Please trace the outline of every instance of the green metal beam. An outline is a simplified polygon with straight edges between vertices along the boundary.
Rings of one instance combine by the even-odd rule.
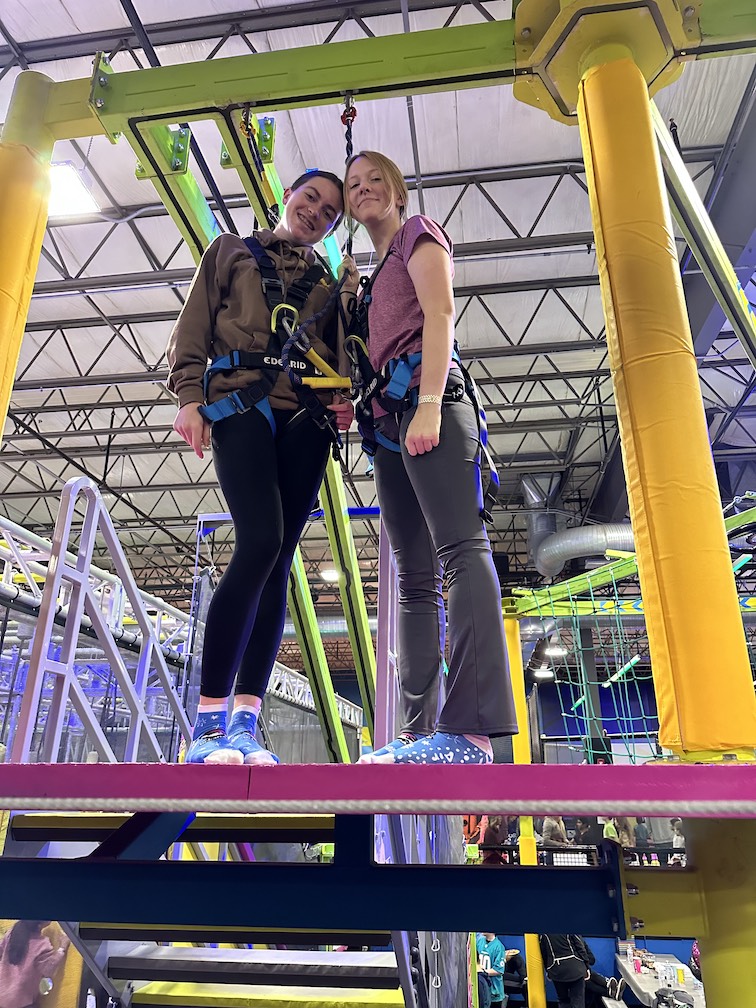
[[[190,120],[207,118],[213,110],[241,107],[251,102],[255,111],[340,103],[347,90],[361,100],[504,84],[533,71],[523,60],[516,64],[514,19],[298,48],[140,70],[112,76],[100,90],[99,77],[55,83],[45,113],[46,123],[55,139],[123,132],[128,123],[148,119]],[[694,41],[680,56],[681,60],[756,51],[756,13],[751,0],[703,0],[700,11],[701,41]]]
[[[320,494],[331,550],[339,575],[339,588],[353,654],[353,659],[362,701],[364,722],[374,740],[376,672],[375,653],[365,604],[359,565],[349,520],[346,496],[341,470],[333,458],[329,458]]]
[[[300,551],[296,550],[289,580],[288,599],[289,611],[295,627],[305,670],[309,680],[315,705],[320,721],[330,761],[336,763],[350,763],[350,757],[344,732],[338,712],[330,671],[318,626],[317,619]]]
[[[756,369],[756,317],[698,192],[656,105],[652,101],[651,110],[673,214],[682,233],[721,307],[751,362]]]
[[[341,102],[347,90],[363,101],[409,93],[425,93],[511,82],[515,73],[514,22],[509,20],[321,45],[154,68],[113,75],[90,95],[90,82],[79,79],[55,84],[46,111],[47,125],[56,139],[122,132],[128,124],[150,119],[166,119],[173,122],[208,118],[208,113],[220,108],[241,107],[251,101],[254,112]]]
[[[702,0],[699,12],[699,22],[702,36],[697,58],[706,58],[752,52],[756,51],[756,6],[752,0]]]

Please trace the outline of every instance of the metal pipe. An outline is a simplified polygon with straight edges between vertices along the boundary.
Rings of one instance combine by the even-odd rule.
[[[574,558],[604,555],[608,549],[629,552],[634,552],[634,542],[632,528],[629,523],[610,524],[586,526],[567,529],[556,533],[541,541],[534,555],[536,569],[544,576],[554,577],[561,571],[566,562]]]

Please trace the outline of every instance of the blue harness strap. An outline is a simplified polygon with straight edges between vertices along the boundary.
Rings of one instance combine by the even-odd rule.
[[[199,407],[200,414],[210,423],[214,423],[240,413],[244,413],[253,408],[257,409],[267,420],[274,436],[276,432],[276,422],[267,395],[255,396],[254,386],[248,389],[244,389],[230,393],[212,404],[205,404]]]

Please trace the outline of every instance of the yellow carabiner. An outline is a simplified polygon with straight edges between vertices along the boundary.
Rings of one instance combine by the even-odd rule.
[[[281,303],[274,308],[271,315],[271,331],[275,333],[278,323],[278,315],[283,310],[291,313],[293,317],[290,323],[290,333],[294,331],[298,323],[299,317],[299,312],[295,307],[286,303]]]

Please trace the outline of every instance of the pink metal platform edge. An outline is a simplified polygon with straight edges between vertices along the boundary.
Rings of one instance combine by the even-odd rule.
[[[468,812],[645,815],[681,815],[716,818],[756,818],[756,764],[648,764],[641,766],[492,765],[479,767],[454,766],[296,765],[261,767],[140,763],[136,764],[0,764],[0,808],[16,810],[270,812],[293,813],[392,813],[459,814]]]

